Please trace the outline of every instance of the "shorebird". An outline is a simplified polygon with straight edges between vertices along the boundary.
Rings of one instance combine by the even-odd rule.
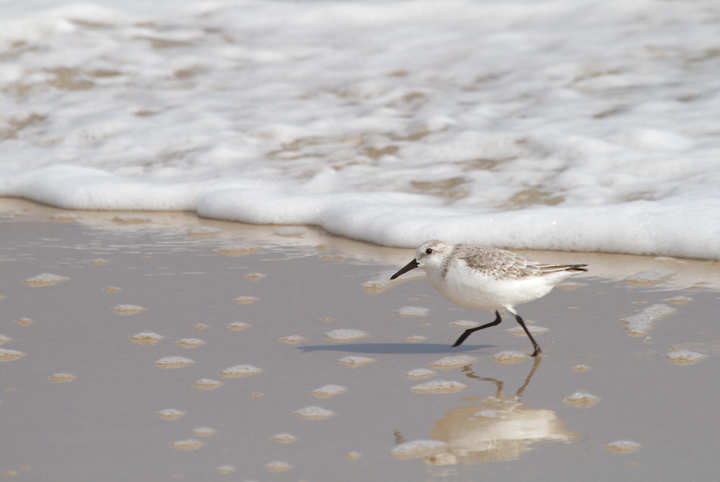
[[[502,320],[499,310],[503,309],[511,313],[526,333],[533,345],[533,357],[541,353],[541,349],[529,331],[524,321],[514,308],[517,305],[537,299],[549,293],[556,284],[574,275],[587,271],[584,264],[565,265],[545,264],[534,262],[512,252],[501,249],[464,244],[457,244],[436,240],[430,240],[417,247],[415,258],[391,277],[391,281],[414,268],[421,268],[427,273],[430,284],[446,298],[456,304],[468,308],[495,311],[496,318],[493,322],[466,330],[454,343],[453,348],[459,346],[474,332],[500,324]]]

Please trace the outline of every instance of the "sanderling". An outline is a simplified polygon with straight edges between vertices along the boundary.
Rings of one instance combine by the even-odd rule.
[[[570,265],[543,264],[531,261],[514,253],[501,249],[462,244],[454,244],[437,240],[430,240],[418,247],[415,258],[391,277],[392,280],[415,268],[421,268],[426,272],[431,285],[450,301],[461,306],[476,309],[495,311],[496,319],[491,323],[468,329],[458,338],[453,347],[461,345],[471,333],[502,323],[499,309],[504,309],[512,314],[530,339],[534,348],[533,357],[542,351],[521,318],[513,307],[537,299],[547,294],[557,283],[578,273],[587,271],[584,264]]]

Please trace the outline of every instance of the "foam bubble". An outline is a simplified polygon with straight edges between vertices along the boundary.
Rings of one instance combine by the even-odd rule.
[[[207,226],[193,226],[187,230],[187,235],[197,236],[201,236],[214,235],[219,233],[222,231],[219,229]]]
[[[424,336],[423,336],[416,335],[405,338],[405,341],[411,343],[417,343],[422,342],[428,339],[428,338]]]
[[[246,279],[253,280],[253,281],[262,279],[266,277],[267,277],[267,275],[260,273],[254,272],[256,273],[251,273],[245,276]]]
[[[329,418],[334,416],[337,414],[335,412],[316,406],[307,406],[292,413],[306,420],[321,420]]]
[[[693,298],[685,296],[673,296],[675,297],[668,298],[662,301],[664,301],[669,302],[675,304],[681,305],[690,302]]]
[[[193,328],[200,330],[204,330],[210,327],[208,325],[204,323],[200,323],[198,324],[193,325]]]
[[[517,363],[523,361],[529,357],[522,352],[512,351],[504,351],[498,353],[491,356],[491,359],[501,364],[512,364]]]
[[[118,287],[107,287],[102,290],[109,293],[115,293],[120,291],[122,289]]]
[[[176,420],[180,418],[185,415],[185,412],[175,409],[169,408],[171,409],[167,409],[154,413],[159,417],[165,420],[171,421]]]
[[[123,304],[113,307],[112,311],[120,315],[133,315],[146,310],[147,309],[139,306],[127,304]]]
[[[129,337],[130,340],[136,343],[141,344],[153,345],[164,339],[164,337],[156,333],[148,331],[145,331]]]
[[[241,322],[235,322],[230,324],[229,325],[228,323],[227,328],[234,331],[240,331],[250,327],[252,326],[248,324]]]
[[[537,326],[531,326],[527,321],[528,326],[527,327],[529,332],[534,335],[538,335],[543,334],[549,331],[548,329],[543,327]],[[520,325],[516,327],[505,330],[508,333],[518,336],[526,336],[525,332]]]
[[[349,460],[356,460],[362,457],[362,454],[358,452],[354,451],[350,451],[344,455],[345,458]]]
[[[234,366],[223,370],[218,374],[222,377],[228,378],[232,378],[245,377],[255,375],[263,372],[263,370],[251,365],[245,364]]]
[[[50,273],[43,273],[41,274],[23,281],[21,282],[27,285],[34,287],[40,287],[51,286],[63,281],[67,281],[70,279],[67,277]]]
[[[169,356],[157,360],[153,363],[156,367],[169,369],[172,368],[180,368],[195,363],[195,361],[184,357],[178,356]]]
[[[395,458],[402,459],[422,458],[431,456],[448,451],[450,448],[447,443],[436,440],[416,440],[399,444],[391,450],[390,455]]]
[[[73,380],[77,377],[69,373],[58,373],[48,377],[48,379],[55,382],[59,382],[64,383],[73,381]]]
[[[466,320],[457,320],[459,321],[451,322],[450,325],[459,327],[464,328],[472,328],[480,325],[476,322],[474,322]]]
[[[93,259],[95,260],[91,260],[90,263],[91,264],[95,266],[103,266],[108,263],[108,260],[104,259]]]
[[[149,217],[144,215],[136,214],[129,214],[125,215],[121,215],[115,216],[112,220],[117,223],[124,224],[143,224],[151,222],[153,220]]]
[[[264,467],[264,469],[272,473],[276,473],[286,471],[291,469],[293,467],[289,464],[281,461],[276,461],[268,463]]]
[[[415,379],[420,379],[432,377],[436,374],[434,371],[428,369],[422,368],[417,368],[419,369],[414,369],[407,372],[403,375],[408,378]]]
[[[196,450],[202,447],[204,444],[198,440],[194,439],[185,439],[187,440],[182,440],[171,443],[169,446],[174,449],[179,450]]]
[[[340,363],[353,368],[358,367],[363,365],[375,362],[376,360],[368,357],[358,356],[347,356],[337,360],[339,364]]]
[[[338,330],[333,330],[324,334],[325,338],[331,341],[338,342],[346,342],[364,338],[371,336],[366,332],[360,330],[348,329],[336,329]]]
[[[184,348],[193,349],[206,344],[206,342],[200,339],[194,338],[185,338],[187,339],[182,339],[176,342],[175,344]]]
[[[34,320],[29,318],[22,318],[15,320],[15,323],[21,326],[27,326],[34,323]]]
[[[232,466],[228,465],[224,465],[216,468],[215,471],[221,474],[230,474],[235,472],[236,468]]]
[[[53,221],[60,222],[72,222],[77,220],[77,215],[76,215],[72,213],[65,212],[63,213],[59,213],[52,216],[51,215],[49,219]]]
[[[248,304],[256,302],[258,298],[251,296],[241,296],[234,298],[232,301],[239,304]]]
[[[193,384],[196,388],[204,390],[213,390],[218,388],[224,384],[217,380],[207,379],[203,378],[194,382]]]
[[[8,342],[12,341],[12,339],[6,336],[0,334],[0,345],[1,345]]]
[[[437,369],[448,370],[461,367],[467,366],[472,364],[476,362],[477,358],[467,355],[452,355],[435,361],[429,364],[430,366]]]
[[[571,369],[577,372],[584,372],[589,370],[591,368],[586,365],[582,364],[580,364],[573,367]]]
[[[279,443],[286,444],[292,443],[296,441],[298,439],[295,436],[287,433],[279,433],[269,438],[272,440]]]
[[[345,393],[347,392],[347,388],[339,385],[325,385],[310,392],[310,394],[318,398],[328,398]]]
[[[418,393],[432,393],[436,394],[445,393],[454,393],[468,387],[466,385],[455,381],[433,380],[410,388],[411,391]]]
[[[205,427],[200,427],[193,429],[192,433],[196,436],[204,437],[211,436],[217,433],[217,431],[211,428]]]
[[[14,350],[4,349],[0,349],[0,361],[13,361],[25,356],[26,356],[26,353]]]
[[[296,335],[291,335],[278,339],[277,341],[290,344],[294,344],[299,343],[306,340],[302,336]]]
[[[670,362],[676,364],[684,365],[688,365],[696,363],[708,357],[707,356],[693,351],[684,349],[677,350],[671,351],[665,355],[665,359]]]
[[[496,411],[487,409],[488,410],[482,410],[475,413],[471,416],[477,419],[486,420],[496,420],[501,417],[500,416]]]
[[[585,392],[576,392],[571,395],[563,399],[563,402],[576,407],[583,408],[588,408],[593,406],[599,402],[599,398],[589,393]]]
[[[215,251],[220,254],[231,256],[242,256],[252,254],[260,251],[263,248],[258,246],[244,245],[230,245],[215,249]]]
[[[627,440],[620,440],[610,443],[605,446],[605,449],[609,452],[624,454],[628,454],[634,452],[642,447],[641,445],[633,441]]]
[[[653,269],[634,274],[624,279],[629,283],[642,285],[647,284],[653,284],[668,278],[676,274],[674,271],[662,269]]]
[[[653,322],[660,319],[673,315],[677,311],[676,309],[663,304],[655,304],[641,310],[638,314],[624,318],[621,321],[625,322],[628,335],[636,337],[645,335],[652,327]]]
[[[406,306],[402,308],[397,310],[396,309],[396,313],[401,316],[412,317],[421,317],[428,316],[429,308]]]

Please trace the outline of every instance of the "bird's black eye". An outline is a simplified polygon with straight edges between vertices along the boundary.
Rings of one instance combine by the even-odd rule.
[[[432,254],[433,250],[431,248],[429,248],[425,251],[427,255]]]

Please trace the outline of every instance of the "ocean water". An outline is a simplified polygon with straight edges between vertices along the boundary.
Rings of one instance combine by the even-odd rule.
[[[0,11],[0,195],[24,198],[67,209],[195,211],[203,217],[259,224],[312,224],[338,235],[388,246],[413,247],[432,237],[518,249],[586,251],[720,259],[720,3],[713,1],[608,0],[278,1],[90,1],[70,3],[52,0],[14,2],[3,0]]]

